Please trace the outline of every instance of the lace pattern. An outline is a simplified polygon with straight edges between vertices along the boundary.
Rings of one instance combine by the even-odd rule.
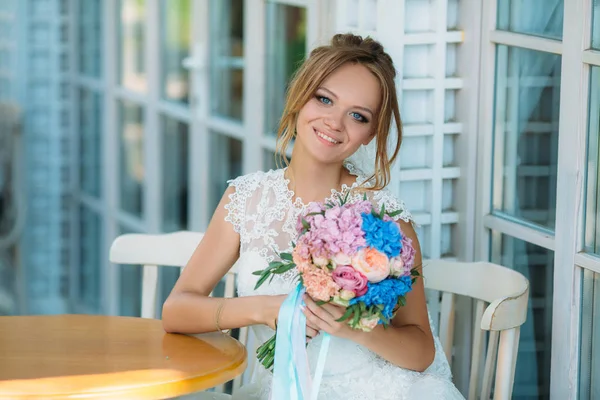
[[[259,171],[228,181],[228,185],[236,187],[234,193],[229,195],[230,201],[225,207],[228,211],[226,218],[240,235],[240,259],[251,253],[258,253],[268,263],[278,258],[279,253],[291,251],[293,242],[297,240],[296,223],[299,216],[308,206],[298,197],[294,200],[295,193],[289,189],[289,182],[284,175],[285,169],[279,169],[266,172]],[[402,210],[394,219],[412,222],[412,215],[406,210],[405,205],[387,190],[368,192],[368,196],[378,208],[385,204],[385,208],[390,211]],[[366,177],[350,164],[345,164],[349,172],[357,177],[354,183],[350,186],[344,184],[339,191],[332,189],[330,195],[324,202],[348,194],[350,202],[362,200],[364,193],[356,189],[362,185],[369,187]],[[297,272],[293,269],[284,274],[275,277],[270,285],[264,285],[256,291],[256,294],[282,294],[294,287]],[[234,267],[236,271],[244,275],[244,279],[239,279],[238,293],[242,296],[252,294],[257,278],[254,276],[247,276],[238,268],[239,262]]]

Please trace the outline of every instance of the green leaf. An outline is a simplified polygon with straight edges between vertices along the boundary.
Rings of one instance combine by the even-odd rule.
[[[292,261],[293,261],[293,259],[292,254],[288,253],[281,253],[280,256],[283,260]]]
[[[406,300],[404,296],[400,296],[398,301],[401,306],[405,306],[406,304]]]
[[[303,217],[302,219],[302,225],[307,231],[310,230],[310,225]]]
[[[318,300],[314,302],[319,306],[321,306],[329,302],[326,301]]]
[[[354,320],[352,322],[354,326],[357,326],[360,320],[361,315],[360,312],[354,312],[353,319]]]
[[[363,200],[366,201],[368,200],[368,198],[366,193],[367,192],[363,193]]]
[[[260,271],[255,271],[251,273],[254,275],[255,275],[259,276],[263,274],[264,270],[258,270]]]
[[[360,302],[358,303],[359,305],[359,309],[361,313],[364,313],[366,310],[366,306],[364,302]]]
[[[390,212],[389,211],[388,216],[393,218],[394,217],[401,214],[403,210],[395,210],[397,211]]]
[[[296,266],[295,263],[291,263],[286,265],[285,265],[277,269],[278,270],[275,272],[273,273],[282,274],[292,269]]]
[[[306,216],[324,215],[324,212],[311,212],[313,213],[308,213]]]
[[[269,274],[264,274],[257,282],[255,286],[255,290],[259,288],[266,280],[267,279],[272,275]]]
[[[382,220],[385,214],[385,203],[382,203],[382,205],[380,213],[380,217]]]
[[[348,307],[343,315],[343,316],[336,320],[338,322],[342,322],[346,320],[351,316],[353,312],[351,307]]]
[[[280,261],[273,261],[269,263],[269,265],[268,269],[274,269],[280,267],[284,263]]]

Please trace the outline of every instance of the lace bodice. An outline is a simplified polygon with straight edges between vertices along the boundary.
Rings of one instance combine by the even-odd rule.
[[[235,187],[235,192],[230,195],[230,202],[224,207],[229,211],[226,220],[232,223],[236,232],[240,234],[240,255],[255,251],[268,262],[273,261],[277,254],[292,250],[292,243],[297,239],[296,224],[298,217],[307,206],[299,197],[294,200],[294,192],[288,188],[289,182],[284,176],[284,169],[279,169],[266,172],[261,171],[243,176],[227,182]],[[395,218],[411,221],[412,217],[403,204],[387,191],[383,190],[368,195],[378,207],[385,203],[386,210],[391,211],[402,210]],[[285,287],[277,284],[265,285],[258,289],[257,294],[282,294],[292,289],[286,284],[292,284],[297,272],[293,270],[281,277],[281,283],[286,283]],[[356,182],[351,186],[343,185],[340,191],[332,190],[330,197],[350,193],[350,201],[362,199],[363,194],[354,190],[365,182],[367,178],[349,167],[350,172],[356,175]],[[247,295],[252,293],[254,285],[250,288],[246,283],[251,283],[241,278],[238,290],[240,295]]]
[[[258,277],[253,272],[264,268],[282,252],[291,251],[293,242],[297,239],[296,222],[299,215],[307,206],[288,189],[289,183],[285,178],[283,169],[258,172],[239,177],[228,182],[235,188],[226,207],[228,214],[226,218],[240,235],[240,256],[234,267],[237,273],[238,296],[288,294],[296,284],[296,271],[292,270],[285,274],[275,277],[270,283],[254,289]],[[450,370],[439,342],[436,338],[436,354],[435,361],[424,374],[403,369],[391,364],[367,349],[352,342],[332,337],[319,399],[336,400],[347,400],[392,399],[397,400],[430,399],[463,399],[451,383]],[[252,384],[244,388],[234,398],[267,400],[269,391],[271,374],[257,364]],[[368,197],[378,206],[385,204],[386,211],[401,211],[395,218],[409,222],[413,219],[402,202],[386,190],[369,193]],[[369,185],[360,173],[349,168],[358,178],[352,186],[343,186],[339,192],[332,189],[331,196],[348,194],[351,201],[362,199],[363,194],[356,189],[362,184]],[[253,326],[256,341],[260,344],[273,335],[274,331],[265,326]],[[321,342],[319,335],[307,347],[310,362],[314,366]],[[441,389],[439,393],[434,389],[422,392],[418,382],[425,382]],[[409,394],[414,390],[419,391],[418,397]],[[423,397],[423,393],[429,393],[433,397]]]

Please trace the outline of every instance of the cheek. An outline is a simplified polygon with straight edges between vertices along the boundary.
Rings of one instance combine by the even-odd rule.
[[[349,135],[352,139],[353,144],[360,145],[369,140],[371,136],[372,128],[370,124],[364,124],[359,125],[352,121],[355,126],[349,129]]]
[[[318,107],[313,101],[309,101],[300,111],[298,115],[298,121],[301,123],[305,123],[310,121],[314,119],[318,116],[319,112]]]

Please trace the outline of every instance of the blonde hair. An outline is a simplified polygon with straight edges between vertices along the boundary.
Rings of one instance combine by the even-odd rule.
[[[368,68],[379,81],[381,88],[381,105],[375,123],[376,154],[374,174],[366,180],[372,183],[371,190],[379,190],[385,187],[390,181],[391,174],[390,167],[396,158],[400,148],[402,136],[401,120],[394,80],[396,73],[391,57],[385,52],[383,47],[380,43],[369,37],[364,39],[360,36],[351,34],[336,34],[332,39],[330,44],[315,48],[296,72],[289,86],[285,106],[278,130],[277,147],[277,153],[279,160],[289,166],[289,160],[286,154],[287,148],[295,136],[295,127],[298,115],[303,106],[312,98],[317,90],[330,75],[343,65],[347,63],[356,63]],[[398,133],[391,155],[388,155],[388,140],[393,116]]]

